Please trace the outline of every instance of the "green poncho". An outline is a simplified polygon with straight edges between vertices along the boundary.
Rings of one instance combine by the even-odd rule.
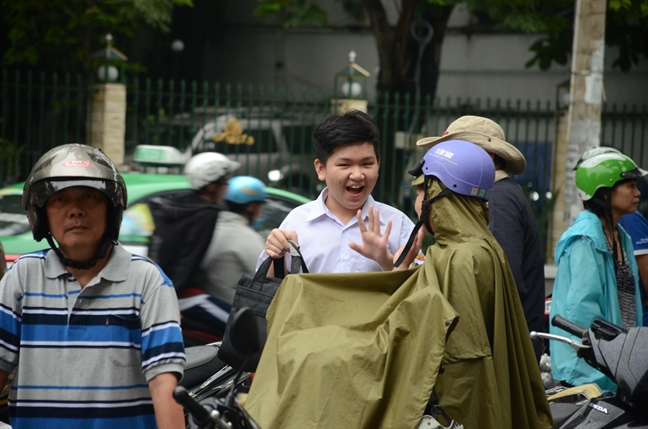
[[[284,281],[268,312],[269,334],[245,407],[263,429],[350,428],[416,428],[432,391],[442,358],[447,334],[453,326],[456,314],[440,293],[435,273],[429,279],[425,270],[386,273],[289,275]]]
[[[428,249],[426,261],[419,269],[391,273],[290,275],[283,283],[268,312],[269,334],[245,407],[263,428],[417,428],[433,388],[446,412],[468,428],[549,428],[551,420],[542,382],[514,281],[503,252],[487,229],[487,207],[480,200],[452,195],[435,201],[432,219],[438,243]],[[436,183],[431,189],[437,195],[441,188]]]
[[[446,371],[438,377],[435,389],[442,407],[452,418],[464,424],[467,429],[480,428],[551,428],[552,420],[538,366],[514,279],[503,251],[488,229],[488,210],[484,201],[452,193],[434,202],[431,219],[437,242],[427,250],[425,268],[437,273],[443,294],[460,316],[459,322],[447,341],[443,365]],[[444,187],[439,182],[433,181],[428,196],[438,195]]]

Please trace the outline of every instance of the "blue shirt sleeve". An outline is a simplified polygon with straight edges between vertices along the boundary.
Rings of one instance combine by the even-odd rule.
[[[641,213],[637,211],[635,213],[624,215],[619,222],[627,233],[629,234],[632,240],[635,254],[648,254],[648,222]]]

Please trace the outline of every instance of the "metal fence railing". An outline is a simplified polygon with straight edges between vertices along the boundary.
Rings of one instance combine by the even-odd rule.
[[[217,150],[245,159],[245,171],[269,182],[268,173],[283,178],[280,185],[314,198],[319,189],[313,166],[314,158],[310,136],[315,125],[331,111],[331,93],[210,83],[163,81],[128,77],[124,81],[127,86],[126,142],[126,166],[137,144],[172,145],[183,151],[192,146],[198,150]],[[368,102],[368,113],[376,120],[382,133],[381,174],[374,195],[378,200],[391,204],[411,213],[411,197],[405,171],[419,156],[414,143],[417,137],[441,135],[449,123],[461,115],[471,114],[490,117],[504,128],[508,141],[518,147],[527,158],[528,170],[516,178],[529,196],[542,229],[546,229],[552,204],[552,155],[556,134],[557,113],[554,104],[516,100],[446,99],[415,99],[397,94],[388,94],[381,99]],[[34,162],[47,150],[57,145],[70,142],[86,142],[91,124],[88,113],[92,95],[92,82],[81,76],[3,69],[0,74],[0,186],[24,180]],[[605,105],[602,117],[602,144],[614,146],[631,156],[641,165],[648,167],[648,106]]]

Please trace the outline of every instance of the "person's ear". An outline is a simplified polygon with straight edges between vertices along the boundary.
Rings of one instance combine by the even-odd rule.
[[[321,181],[325,181],[326,175],[326,168],[324,163],[323,163],[318,159],[317,158],[314,162],[315,171],[316,171],[318,178]]]

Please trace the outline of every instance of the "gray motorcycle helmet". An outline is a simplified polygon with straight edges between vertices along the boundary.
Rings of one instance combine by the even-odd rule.
[[[127,192],[125,184],[115,165],[100,149],[81,144],[66,144],[54,148],[47,152],[37,161],[24,185],[22,204],[27,213],[34,239],[39,242],[49,234],[49,229],[44,206],[48,199],[57,191],[74,186],[85,186],[95,188],[105,194],[111,204],[108,204],[108,213],[106,239],[114,241],[118,238],[123,212],[127,205]]]

